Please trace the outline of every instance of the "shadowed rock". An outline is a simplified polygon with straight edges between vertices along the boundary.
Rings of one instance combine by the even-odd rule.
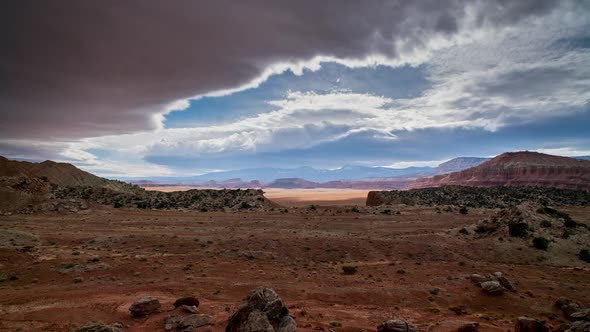
[[[176,300],[173,305],[176,308],[183,305],[189,306],[193,306],[198,307],[199,305],[199,301],[197,298],[189,296],[185,297],[182,297]]]
[[[292,332],[296,331],[296,321],[288,314],[288,310],[281,299],[275,291],[269,288],[257,288],[251,292],[237,311],[229,318],[225,332]]]
[[[531,318],[522,316],[517,319],[515,326],[515,332],[550,332],[544,321]]]

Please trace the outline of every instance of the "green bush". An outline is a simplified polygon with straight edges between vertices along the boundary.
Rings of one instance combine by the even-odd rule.
[[[351,275],[356,273],[358,269],[356,266],[342,266],[343,273],[347,275]]]
[[[590,251],[587,249],[581,249],[578,255],[579,258],[584,261],[590,263]]]
[[[535,237],[532,242],[534,247],[537,249],[543,250],[547,250],[549,246],[550,241],[547,239],[543,237]]]
[[[509,234],[514,237],[525,237],[528,235],[528,231],[529,229],[528,224],[527,224],[523,222],[519,222],[519,223],[510,224],[509,227]]]

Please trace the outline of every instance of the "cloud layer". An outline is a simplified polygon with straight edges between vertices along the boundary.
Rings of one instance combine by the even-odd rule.
[[[201,164],[203,170],[216,168],[205,159],[232,164],[241,157],[245,164],[254,158],[283,158],[318,149],[362,142],[373,154],[373,163],[390,164],[406,160],[427,160],[399,148],[416,133],[452,135],[470,130],[492,132],[556,117],[569,117],[588,112],[590,77],[590,3],[573,1],[358,1],[177,1],[170,3],[155,1],[98,2],[62,1],[58,3],[25,1],[11,3],[0,15],[2,50],[0,57],[0,153],[13,157],[64,159],[102,174],[123,174],[127,168],[138,174],[171,174],[180,163]],[[176,128],[166,127],[166,117],[173,118],[179,109],[191,117],[192,101],[203,96],[228,96],[272,82],[278,87],[285,70],[310,78],[297,83],[296,89],[275,94],[238,118],[200,125],[198,120],[173,122]],[[406,89],[386,84],[371,86],[365,76],[377,74],[376,64],[393,68],[392,77],[417,74],[408,67],[420,66],[419,77],[413,78]],[[334,89],[317,81],[323,70],[334,63],[357,69],[359,74],[333,77]],[[563,141],[561,146],[547,145],[541,139],[536,147],[560,151],[583,151],[587,141]],[[353,156],[339,163],[366,163],[370,155]],[[321,163],[311,151],[303,164]],[[377,160],[377,154],[391,154]]]

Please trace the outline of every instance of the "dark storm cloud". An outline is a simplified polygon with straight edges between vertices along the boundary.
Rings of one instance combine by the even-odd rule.
[[[228,1],[88,1],[84,0],[32,1],[4,1],[0,14],[0,139],[39,138],[43,139],[76,138],[136,131],[156,127],[151,115],[162,111],[168,103],[178,99],[242,85],[258,76],[269,64],[280,61],[306,60],[318,55],[346,58],[360,58],[370,54],[381,54],[395,58],[399,51],[392,46],[394,41],[405,40],[404,49],[419,48],[435,34],[454,34],[465,15],[465,1]],[[484,1],[468,2],[475,8],[480,24],[511,24],[526,17],[550,11],[557,1],[524,0],[520,1]]]

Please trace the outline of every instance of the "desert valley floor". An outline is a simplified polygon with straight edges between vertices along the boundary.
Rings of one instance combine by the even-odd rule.
[[[276,208],[261,212],[185,212],[114,208],[96,205],[87,210],[69,214],[50,213],[0,216],[0,270],[6,273],[0,285],[0,331],[67,331],[91,321],[120,322],[129,331],[164,331],[164,319],[174,311],[172,304],[179,296],[192,295],[200,300],[199,312],[212,316],[212,325],[199,331],[223,331],[228,319],[249,291],[258,286],[273,287],[282,298],[297,322],[298,330],[375,331],[378,324],[387,319],[400,318],[417,324],[420,331],[451,331],[467,321],[480,322],[480,331],[511,331],[516,317],[523,315],[543,319],[555,328],[564,320],[552,305],[561,296],[583,303],[590,299],[590,268],[567,248],[545,251],[534,249],[529,243],[508,237],[476,237],[459,233],[463,227],[469,228],[497,211],[490,209],[470,209],[468,214],[425,207],[404,207],[391,211],[376,207],[320,207]],[[469,275],[501,272],[516,285],[516,291],[497,296],[486,294],[469,280]],[[133,318],[128,311],[130,304],[141,295],[157,296],[162,303],[162,312],[143,318]],[[590,207],[564,207],[564,211],[579,223],[590,224]],[[343,273],[342,266],[357,266],[357,272],[349,275]]]

